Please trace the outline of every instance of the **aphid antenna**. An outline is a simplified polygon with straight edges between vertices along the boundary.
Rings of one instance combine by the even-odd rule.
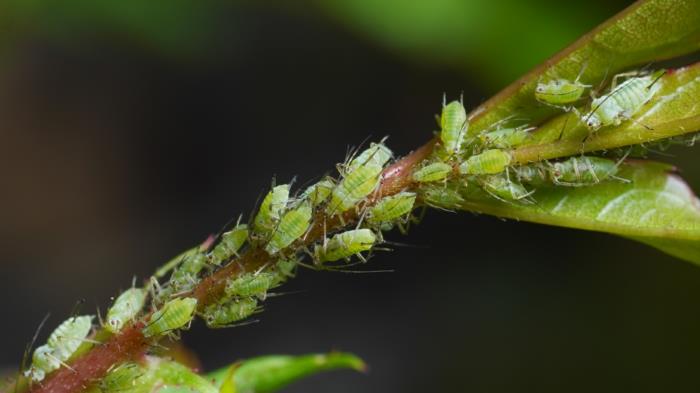
[[[372,270],[354,270],[338,268],[333,268],[335,269],[327,269],[328,271],[333,272],[341,273],[358,274],[365,274],[386,273],[395,273],[395,269]]]
[[[71,310],[70,314],[69,312],[70,318],[73,318],[78,315],[80,311],[80,307],[84,304],[85,304],[86,301],[83,297],[82,299],[78,299]]]
[[[222,328],[220,329],[229,328],[233,328],[240,327],[257,323],[261,322],[260,321],[259,319],[255,319],[251,320],[247,320],[242,322],[231,324],[223,325],[219,325],[214,328]],[[256,314],[262,312],[257,310],[252,314]]]

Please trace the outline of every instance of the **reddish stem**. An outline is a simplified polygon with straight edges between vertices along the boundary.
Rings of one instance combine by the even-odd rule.
[[[126,328],[119,334],[112,337],[104,343],[93,348],[83,356],[72,362],[70,368],[64,367],[50,375],[40,384],[35,384],[28,393],[78,393],[90,384],[102,378],[114,365],[138,358],[144,354],[149,346],[149,342],[141,332],[144,324],[139,324]],[[188,296],[197,297],[200,310],[221,298],[224,289],[229,278],[254,270],[275,260],[261,248],[253,247],[239,258],[202,280]],[[411,172],[414,167],[428,157],[436,141],[432,140],[426,144],[393,164],[384,170],[379,190],[366,203],[371,204],[383,197],[397,193],[412,186]],[[323,237],[326,231],[342,228],[358,218],[354,210],[346,212],[342,217],[326,218],[321,211],[315,218],[311,228],[305,238],[290,247],[294,248],[310,244]]]

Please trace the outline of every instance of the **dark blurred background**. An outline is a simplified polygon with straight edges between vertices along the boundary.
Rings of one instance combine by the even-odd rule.
[[[274,174],[279,181],[314,179],[343,159],[348,146],[389,135],[392,149],[403,154],[429,139],[444,91],[453,98],[464,92],[466,105],[473,107],[628,4],[627,0],[575,2],[458,0],[406,1],[347,0],[287,2],[92,0],[52,1],[4,0],[0,5],[0,258],[3,307],[1,365],[14,366],[45,313],[53,314],[42,338],[84,298],[84,313],[109,304],[109,297],[130,286],[132,277],[146,278],[159,264],[201,240],[240,213],[248,214]],[[350,274],[303,271],[284,290],[301,292],[269,299],[258,324],[214,332],[197,323],[183,338],[209,369],[259,354],[346,350],[360,354],[372,367],[368,376],[344,372],[319,376],[290,387],[289,392],[486,392],[697,391],[700,356],[700,268],[631,241],[602,234],[502,221],[491,217],[431,211],[407,238],[393,233],[389,238],[409,245],[376,256],[366,268],[397,270],[389,274]],[[700,168],[691,161],[694,149],[678,149],[662,159],[678,163],[693,187],[700,187]]]

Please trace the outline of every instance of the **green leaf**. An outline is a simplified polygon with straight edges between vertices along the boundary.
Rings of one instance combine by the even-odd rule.
[[[534,99],[534,90],[538,81],[542,78],[563,78],[574,80],[585,66],[581,79],[583,83],[597,85],[607,77],[633,67],[694,52],[700,48],[700,2],[696,0],[648,0],[635,3],[578,40],[570,46],[521,78],[474,110],[471,115],[471,125],[470,132],[477,133],[498,121],[513,115],[528,119],[534,125],[557,113],[558,109],[540,104]]]
[[[544,124],[535,131],[530,145],[517,149],[512,153],[514,162],[523,163],[566,156],[589,151],[595,151],[651,142],[700,130],[700,62],[691,66],[671,71],[659,79],[660,89],[650,101],[630,120],[617,127],[604,128],[592,135],[580,120],[578,115],[572,112],[557,117]]]
[[[676,175],[668,165],[649,161],[629,161],[621,166],[618,175],[631,182],[610,180],[592,186],[575,188],[558,186],[538,188],[534,195],[535,204],[503,203],[483,192],[479,186],[456,181],[448,184],[448,189],[460,194],[449,203],[436,199],[429,189],[424,189],[422,195],[431,204],[450,209],[460,209],[514,219],[559,226],[612,233],[644,242],[677,257],[700,264],[700,202],[685,182]]]
[[[332,352],[327,354],[310,354],[298,356],[282,355],[270,355],[253,358],[213,372],[209,374],[208,379],[215,381],[215,385],[220,386],[220,393],[265,393],[278,391],[293,382],[305,377],[324,371],[346,368],[361,371],[365,370],[366,366],[361,359],[352,354],[337,352]]]

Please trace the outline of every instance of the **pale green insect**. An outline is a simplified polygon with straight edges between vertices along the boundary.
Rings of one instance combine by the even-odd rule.
[[[265,247],[266,252],[271,255],[275,254],[287,247],[303,235],[309,227],[312,214],[312,208],[310,203],[306,202],[302,202],[299,206],[284,213]]]
[[[415,182],[425,183],[429,182],[440,181],[446,179],[452,171],[453,167],[447,163],[439,162],[435,162],[422,167],[413,173],[412,178]]]
[[[531,165],[516,166],[510,168],[513,172],[516,179],[521,182],[533,185],[541,185],[546,183],[550,181],[549,176],[549,171],[547,167],[539,164],[529,164]]]
[[[326,202],[335,186],[335,182],[330,178],[326,178],[308,187],[301,195],[301,199],[308,199],[311,203],[313,208],[323,203]]]
[[[579,100],[583,95],[586,89],[592,86],[584,84],[579,81],[580,75],[573,81],[561,78],[552,79],[545,83],[540,81],[535,88],[535,98],[539,101],[546,104],[554,106],[562,106],[572,104]]]
[[[480,178],[479,182],[484,190],[495,198],[504,201],[527,201],[527,199],[535,191],[528,191],[523,185],[516,181],[511,179],[507,175],[499,174],[497,175],[488,175]]]
[[[519,127],[504,128],[500,128],[496,130],[480,134],[478,138],[483,145],[488,147],[492,147],[500,149],[506,149],[516,147],[526,143],[531,136],[530,131],[536,127],[518,126]]]
[[[290,186],[287,184],[274,187],[265,197],[254,220],[253,227],[256,232],[265,236],[268,236],[276,226],[282,213],[286,207],[289,197]]]
[[[153,389],[148,392],[157,392],[161,390],[157,387],[174,387],[183,388],[184,390],[199,393],[218,393],[218,390],[210,381],[194,372],[188,367],[179,363],[155,357],[147,357],[148,370],[152,370],[152,379],[154,383]],[[164,392],[168,389],[162,389]]]
[[[632,75],[637,75],[637,73],[627,73],[616,75],[613,79],[613,86],[609,93],[597,98],[592,101],[590,111],[581,118],[590,131],[596,131],[602,127],[619,125],[624,121],[630,120],[645,104],[651,100],[656,93],[661,88],[660,84],[656,83],[666,70],[661,70],[644,76],[630,77],[618,85],[616,85],[617,78],[626,77]]]
[[[277,286],[284,282],[289,278],[294,277],[296,268],[298,264],[296,260],[292,259],[287,260],[284,259],[277,261],[275,267],[273,287]]]
[[[150,389],[152,380],[148,370],[136,363],[132,362],[127,362],[111,369],[103,379],[99,382],[99,388],[102,393],[135,393],[145,391]]]
[[[375,190],[380,181],[380,177],[383,167],[374,165],[365,165],[359,167],[348,173],[338,185],[333,189],[327,211],[332,215],[342,213],[352,208]]]
[[[366,149],[352,160],[350,162],[347,166],[345,172],[348,173],[362,166],[369,165],[383,167],[387,162],[393,158],[393,152],[382,143],[371,143],[369,148]]]
[[[578,187],[596,184],[604,180],[611,178],[620,179],[615,176],[618,170],[619,163],[613,160],[597,157],[582,156],[584,157],[573,157],[564,161],[553,163],[549,169],[551,179],[554,184],[558,185]]]
[[[366,371],[366,366],[362,360],[354,355],[346,353],[334,352],[327,354],[311,354],[298,356],[280,355],[273,355],[263,356],[247,360],[237,367],[232,367],[225,371],[225,379],[222,383],[220,393],[267,393],[276,392],[293,382],[309,375],[324,371],[345,368],[353,369],[357,371]],[[223,369],[216,374],[223,373]]]
[[[503,150],[497,149],[491,149],[470,157],[459,166],[459,172],[463,175],[473,175],[496,174],[505,170],[511,162],[511,157],[509,153]]]
[[[436,153],[443,160],[458,156],[461,154],[463,143],[468,130],[469,125],[466,110],[460,101],[453,101],[446,105],[443,105],[443,109],[441,114],[440,121],[441,128],[440,135],[440,148],[436,149]]]
[[[219,242],[209,254],[210,263],[218,266],[223,262],[225,262],[235,255],[245,243],[249,234],[248,226],[245,224],[239,224],[230,230],[222,234]]]
[[[365,260],[360,253],[364,251],[370,250],[376,241],[376,235],[370,229],[364,228],[343,232],[335,235],[329,240],[322,245],[317,245],[314,250],[315,260],[319,263],[336,261],[342,259],[346,259],[356,254],[361,259]]]
[[[204,319],[208,327],[213,328],[222,328],[231,326],[233,324],[250,316],[257,311],[257,299],[252,297],[245,297],[247,298],[235,299],[222,304],[217,304],[207,307],[204,313]]]
[[[168,286],[158,293],[157,300],[161,301],[174,294],[185,292],[193,288],[198,281],[198,275],[207,264],[209,260],[206,254],[200,252],[188,255],[181,264],[173,273],[168,283]]]
[[[424,186],[419,189],[422,201],[429,206],[442,209],[449,210],[457,209],[464,203],[464,199],[457,189],[457,185],[451,183],[445,186]]]
[[[190,323],[196,309],[197,299],[193,298],[177,298],[168,302],[151,316],[148,324],[143,328],[142,332],[145,337],[159,336],[180,328]]]
[[[235,279],[229,281],[225,289],[225,293],[229,296],[243,297],[254,296],[264,297],[266,293],[274,284],[276,279],[276,274],[269,272],[260,272],[256,274],[245,274]]]
[[[121,331],[125,324],[131,322],[142,309],[146,299],[147,291],[142,288],[130,288],[122,293],[115,301],[111,308],[107,311],[105,329],[113,333]]]
[[[376,225],[384,223],[389,223],[403,216],[405,216],[411,212],[415,203],[416,198],[416,194],[411,192],[401,192],[392,196],[388,196],[382,199],[369,209],[367,217],[368,223]]]

